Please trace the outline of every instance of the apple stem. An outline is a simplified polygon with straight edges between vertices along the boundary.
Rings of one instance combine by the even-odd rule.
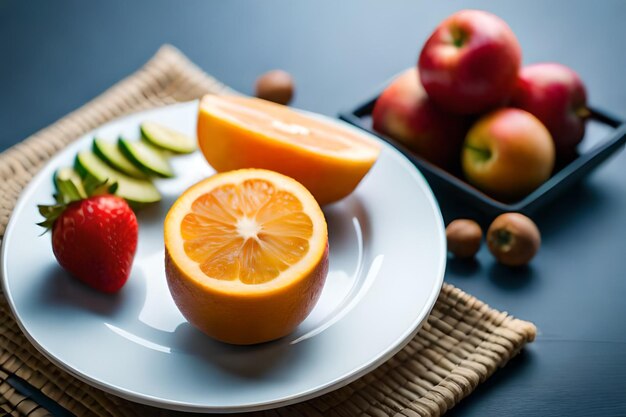
[[[591,114],[590,110],[586,107],[584,106],[582,106],[575,109],[575,114],[579,117],[583,119],[584,119],[588,118]]]
[[[479,160],[484,161],[488,160],[491,156],[491,152],[487,149],[478,148],[471,145],[466,144],[465,147],[466,148],[471,151],[475,153]]]
[[[453,45],[457,47],[458,48],[462,47],[465,43],[468,37],[466,32],[463,30],[455,26],[453,26],[450,30]]]

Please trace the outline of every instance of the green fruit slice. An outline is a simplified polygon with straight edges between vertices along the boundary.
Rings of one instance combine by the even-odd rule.
[[[79,152],[76,157],[75,164],[75,168],[82,178],[86,178],[89,175],[103,182],[107,180],[117,182],[118,186],[115,194],[125,199],[131,203],[135,203],[139,204],[156,202],[161,200],[161,195],[154,185],[148,180],[134,178],[112,168],[92,152],[87,150]]]
[[[178,153],[190,153],[196,150],[196,141],[192,138],[179,132],[154,122],[145,122],[140,125],[141,133],[144,139],[153,145],[163,149]]]
[[[147,178],[147,175],[122,153],[117,145],[99,138],[94,138],[93,145],[93,150],[95,154],[112,167],[132,177],[142,179]]]
[[[141,141],[129,141],[121,137],[118,142],[119,148],[124,155],[135,164],[145,171],[145,172],[163,177],[173,177],[174,173],[168,159],[157,149],[145,142]]]
[[[70,192],[70,194],[77,193],[77,197],[82,198],[86,198],[87,196],[82,180],[80,176],[73,168],[69,167],[64,167],[55,171],[53,178],[54,183],[56,189],[58,193],[66,193]],[[71,182],[74,186],[72,190],[67,190],[67,185],[66,181]]]

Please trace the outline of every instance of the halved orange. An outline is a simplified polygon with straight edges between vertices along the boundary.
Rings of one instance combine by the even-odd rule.
[[[199,147],[209,164],[219,172],[243,168],[264,168],[288,175],[303,184],[314,196],[320,205],[336,201],[351,193],[374,164],[380,152],[380,145],[365,136],[334,123],[311,117],[284,106],[259,99],[234,96],[207,95],[201,100],[197,126]]]
[[[164,224],[166,274],[170,291],[177,306],[187,320],[208,335],[222,341],[235,344],[254,344],[279,338],[291,332],[310,312],[319,298],[328,270],[328,236],[325,218],[314,197],[298,182],[281,174],[267,170],[247,169],[217,174],[200,182],[186,190],[171,207]]]

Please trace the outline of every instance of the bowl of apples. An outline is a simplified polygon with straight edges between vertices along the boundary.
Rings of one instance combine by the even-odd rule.
[[[521,66],[521,47],[510,27],[500,18],[488,12],[477,10],[461,10],[441,22],[423,46],[416,66],[403,71],[389,82],[372,98],[350,111],[341,113],[342,119],[379,136],[400,150],[419,168],[435,191],[451,192],[490,216],[512,211],[530,215],[583,177],[626,144],[626,125],[619,119],[588,105],[585,85],[575,71],[562,64],[550,62]]]

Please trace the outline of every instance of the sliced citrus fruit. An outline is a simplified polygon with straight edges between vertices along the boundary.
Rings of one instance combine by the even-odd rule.
[[[319,298],[328,270],[328,236],[325,218],[314,197],[297,181],[276,172],[257,169],[245,169],[218,174],[202,181],[185,191],[171,207],[164,224],[166,274],[170,291],[176,304],[187,320],[208,335],[225,342],[237,344],[254,344],[279,338],[291,332],[310,312]]]
[[[273,170],[292,177],[304,185],[322,205],[336,201],[351,193],[374,164],[380,152],[380,147],[376,142],[363,135],[334,123],[311,117],[284,106],[259,99],[234,96],[207,95],[201,100],[197,128],[199,146],[207,161],[219,172],[243,168],[261,168]]]

